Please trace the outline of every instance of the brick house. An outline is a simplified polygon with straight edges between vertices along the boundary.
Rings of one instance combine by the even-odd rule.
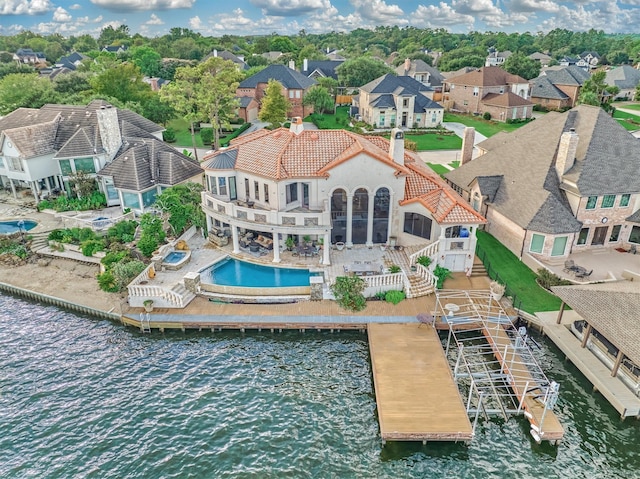
[[[640,244],[640,177],[637,173],[640,162],[640,143],[602,109],[586,105],[580,105],[564,113],[552,112],[512,133],[497,135],[480,144],[486,153],[446,174],[446,178],[455,189],[470,201],[473,208],[489,220],[486,229],[521,259],[528,256],[544,261],[561,261],[573,252],[611,248],[627,248]]]
[[[287,113],[288,118],[297,117],[305,117],[313,112],[313,107],[303,105],[303,99],[310,88],[315,85],[316,81],[284,65],[274,64],[268,66],[240,83],[236,91],[236,97],[240,102],[238,114],[246,121],[254,121],[258,115],[262,99],[269,80],[277,80],[283,87],[282,93],[291,105],[291,110]],[[250,102],[247,98],[253,99],[255,103]]]
[[[444,80],[444,105],[447,110],[482,115],[487,112],[491,114],[492,118],[499,121],[505,121],[509,119],[525,119],[531,117],[533,103],[528,101],[530,89],[528,81],[517,75],[513,75],[498,67],[485,67]]]
[[[576,106],[582,85],[590,78],[590,74],[578,66],[562,66],[549,68],[544,71],[535,79],[531,81],[531,101],[550,110],[560,110]]]

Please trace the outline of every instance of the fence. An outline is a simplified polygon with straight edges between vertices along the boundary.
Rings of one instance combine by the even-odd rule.
[[[519,311],[523,309],[522,304],[522,300],[518,296],[515,290],[509,287],[506,281],[501,277],[499,273],[492,265],[485,252],[477,242],[476,247],[476,255],[482,262],[487,272],[487,275],[493,280],[504,285],[505,287],[505,295],[512,298],[512,302],[513,308]]]

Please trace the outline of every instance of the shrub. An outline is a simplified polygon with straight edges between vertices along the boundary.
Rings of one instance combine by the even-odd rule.
[[[393,304],[396,305],[400,302],[405,299],[406,295],[405,295],[404,291],[394,290],[389,290],[391,291],[387,291],[385,297],[385,301]]]
[[[102,273],[97,276],[97,279],[100,289],[107,292],[118,292],[119,288],[115,280],[114,275],[109,271],[105,271],[107,272]]]
[[[416,259],[416,263],[417,263],[425,267],[428,267],[431,263],[432,261],[430,257],[426,256],[420,256]]]
[[[82,255],[90,257],[96,252],[100,251],[104,251],[105,245],[103,240],[97,239],[92,239],[84,241],[81,244]]]
[[[398,273],[402,270],[401,269],[400,266],[394,264],[389,267],[389,272],[393,274]]]
[[[107,237],[112,241],[117,241],[121,243],[127,243],[133,241],[138,222],[134,220],[124,220],[117,223],[110,227],[107,231]]]
[[[157,238],[153,235],[147,232],[143,232],[137,246],[141,253],[146,257],[151,257],[154,251],[158,248],[159,244]]]
[[[55,229],[49,232],[48,239],[50,241],[56,241],[61,242],[63,239],[64,234],[64,230],[60,229]]]
[[[202,128],[200,132],[200,134],[203,144],[207,145],[211,145],[213,141],[213,129],[211,128]]]
[[[488,121],[491,120],[491,113],[489,112],[484,112],[483,117],[483,119]]]
[[[118,291],[122,290],[137,276],[147,267],[143,262],[136,260],[131,260],[133,261],[121,262],[115,264],[112,270],[113,277],[118,287]]]
[[[53,209],[53,202],[52,202],[48,200],[44,200],[39,203],[38,203],[37,207],[38,211],[42,211],[46,209]]]
[[[125,259],[130,257],[129,251],[125,250],[121,251],[109,251],[101,260],[101,262],[104,266],[106,270],[110,270],[113,266],[115,264]]]
[[[564,279],[544,268],[537,269],[537,281],[540,286],[548,290],[553,286],[567,285],[571,285],[573,283],[571,281]]]
[[[438,289],[442,289],[444,282],[447,278],[451,276],[451,271],[447,268],[446,268],[439,265],[434,268],[433,274],[437,277],[436,288]]]
[[[171,143],[176,141],[176,135],[175,131],[171,128],[167,128],[167,129],[163,131],[163,140],[166,142]]]
[[[344,277],[337,277],[335,283],[332,284],[330,288],[335,297],[338,304],[343,308],[352,311],[362,311],[366,306],[366,299],[363,294],[365,287],[365,283],[363,279],[357,276],[346,276]]]

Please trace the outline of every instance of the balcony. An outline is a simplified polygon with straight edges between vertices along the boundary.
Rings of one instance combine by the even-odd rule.
[[[217,198],[205,191],[202,195],[202,208],[208,215],[226,223],[234,222],[250,228],[254,225],[263,225],[299,228],[303,230],[325,230],[331,226],[330,212],[303,208],[296,208],[289,211],[280,211],[264,209],[263,207],[243,201],[225,201]]]

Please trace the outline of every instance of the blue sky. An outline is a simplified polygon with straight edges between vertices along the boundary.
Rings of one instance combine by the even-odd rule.
[[[43,34],[59,33],[65,36],[87,33],[96,36],[104,26],[127,24],[133,34],[138,32],[146,36],[161,36],[174,27],[189,28],[206,36],[220,36],[224,34],[294,34],[303,29],[309,33],[318,33],[330,31],[349,31],[359,27],[370,28],[379,25],[413,26],[420,28],[444,28],[457,34],[470,31],[543,32],[558,28],[582,31],[592,28],[610,33],[638,33],[640,24],[640,0],[576,0],[569,2],[549,0],[313,0],[31,0],[0,0],[0,34],[10,35],[24,29]]]

